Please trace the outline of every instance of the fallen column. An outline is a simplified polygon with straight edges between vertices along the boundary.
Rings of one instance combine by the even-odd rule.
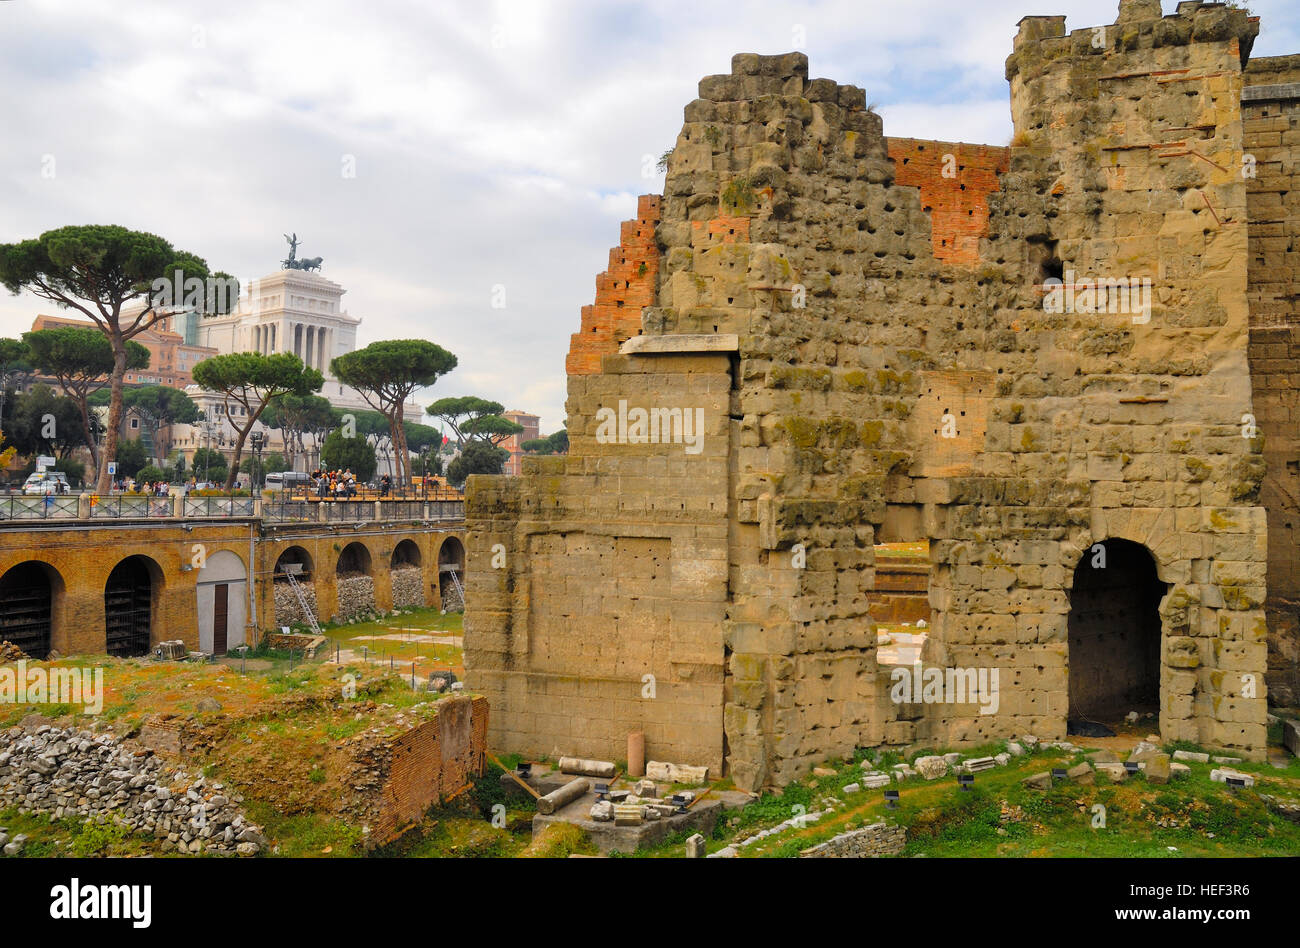
[[[586,779],[578,778],[537,799],[537,811],[543,815],[551,815],[564,806],[586,794],[590,785]]]
[[[566,757],[561,757],[559,761],[559,769],[561,773],[603,778],[613,778],[617,772],[617,768],[612,762]]]

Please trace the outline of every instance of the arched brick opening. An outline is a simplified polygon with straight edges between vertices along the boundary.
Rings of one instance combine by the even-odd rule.
[[[336,567],[336,574],[340,575],[360,573],[367,575],[372,575],[372,558],[370,552],[366,546],[357,540],[346,545],[340,553]]]
[[[390,566],[395,569],[402,566],[421,566],[422,556],[418,546],[413,540],[408,538],[400,541],[395,547],[392,554]]]
[[[372,556],[367,546],[358,540],[347,544],[340,553],[336,567],[336,617],[347,620],[356,619],[376,612],[376,598]]]
[[[300,581],[310,581],[313,575],[314,563],[310,554],[304,547],[295,545],[287,548],[280,554],[276,561],[273,572],[275,580],[283,582],[287,573],[294,572],[296,579]]]
[[[1161,617],[1158,609],[1168,586],[1158,578],[1156,560],[1146,547],[1128,540],[1108,539],[1085,550],[1074,572],[1068,621],[1068,716],[1072,733],[1078,731],[1079,722],[1113,724],[1129,711],[1160,712]]]
[[[119,657],[132,657],[148,654],[152,643],[152,628],[156,605],[162,582],[162,572],[157,563],[147,556],[131,555],[120,561],[111,572],[106,583],[104,595],[105,612],[106,654]]]
[[[441,609],[446,610],[463,609],[466,555],[464,546],[456,536],[449,536],[440,544],[438,557],[439,585],[441,596]]]
[[[310,552],[302,546],[292,545],[283,550],[276,560],[273,570],[274,624],[278,627],[309,624],[309,614],[319,617],[315,580],[315,564]],[[290,584],[289,575],[294,577],[294,583]]]
[[[414,540],[407,538],[397,543],[392,553],[390,561],[390,571],[393,608],[403,608],[426,605],[422,565],[423,558],[419,547]]]
[[[33,658],[42,660],[47,658],[52,646],[53,622],[56,602],[64,590],[63,578],[51,565],[39,561],[31,560],[14,565],[0,577],[0,640],[7,640]]]

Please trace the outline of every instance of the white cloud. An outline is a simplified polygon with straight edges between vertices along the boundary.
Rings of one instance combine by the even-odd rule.
[[[541,414],[544,433],[563,423],[565,352],[624,219],[633,215],[638,194],[662,189],[661,175],[642,176],[646,159],[671,146],[701,76],[727,71],[734,52],[786,53],[797,44],[810,56],[812,74],[862,85],[884,116],[886,134],[1004,144],[1011,130],[1002,68],[1026,0],[815,1],[802,4],[529,0],[420,5],[320,0],[310,5],[198,0],[125,6],[89,0],[29,0],[0,4],[0,110],[6,125],[0,168],[0,241],[16,240],[69,223],[114,222],[158,233],[244,279],[266,274],[285,253],[281,233],[298,231],[305,253],[325,257],[324,274],[346,285],[348,310],[364,318],[360,341],[407,336],[430,338],[459,355],[460,367],[428,396],[472,393]],[[1285,52],[1300,47],[1291,0],[1256,0],[1266,31],[1256,54]],[[1073,29],[1114,20],[1115,0],[1053,0]],[[20,333],[50,304],[0,293],[0,334]],[[494,284],[506,286],[508,306],[490,308]],[[40,177],[42,155],[57,160],[57,178]],[[357,178],[339,174],[344,155],[355,156]]]

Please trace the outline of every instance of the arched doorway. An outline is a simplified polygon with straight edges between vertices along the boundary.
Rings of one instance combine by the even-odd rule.
[[[220,656],[231,649],[245,644],[245,631],[247,612],[247,582],[244,564],[239,555],[223,549],[209,556],[200,572],[196,588],[200,651]]]
[[[1168,588],[1158,577],[1155,559],[1144,546],[1127,540],[1111,539],[1096,544],[1084,552],[1074,572],[1068,621],[1068,716],[1073,732],[1081,732],[1078,725],[1087,723],[1113,725],[1130,711],[1160,713],[1161,620],[1158,607]]]
[[[56,572],[47,564],[36,561],[27,561],[11,567],[0,579],[0,640],[7,640],[33,658],[43,660],[47,658],[51,648],[54,598],[57,586],[61,587],[61,580]]]
[[[453,536],[445,539],[440,548],[438,557],[439,583],[441,594],[441,607],[444,611],[464,609],[465,549],[460,540]]]
[[[148,653],[151,647],[154,586],[154,574],[159,568],[147,557],[135,554],[119,562],[111,572],[105,587],[104,599],[105,605],[106,651],[110,656],[123,657],[141,656]]]

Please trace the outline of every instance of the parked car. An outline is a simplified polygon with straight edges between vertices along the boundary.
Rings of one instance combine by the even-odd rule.
[[[66,473],[58,471],[35,472],[28,477],[22,488],[23,495],[64,494],[70,493],[71,489]]]

